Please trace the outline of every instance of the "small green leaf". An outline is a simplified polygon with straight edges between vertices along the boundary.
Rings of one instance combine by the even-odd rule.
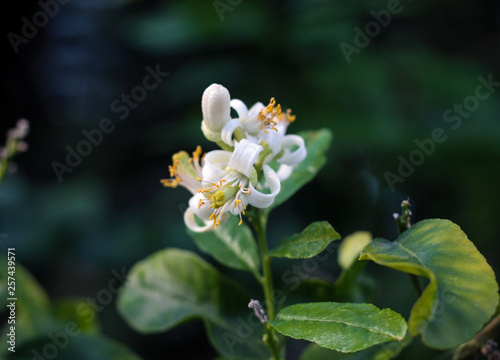
[[[381,310],[370,304],[359,304],[324,302],[322,303],[310,303],[293,305],[282,309],[270,324],[279,332],[287,336],[297,339],[304,339],[315,343],[323,347],[344,352],[355,352],[369,347],[378,344],[393,340],[400,340],[404,338],[407,328],[405,320],[398,314],[389,309]]]
[[[340,236],[327,221],[324,221],[312,223],[302,232],[284,240],[274,249],[268,252],[268,255],[276,257],[297,258],[310,258],[315,256],[325,249],[331,242],[340,239]]]
[[[298,134],[304,139],[307,150],[307,156],[301,163],[297,165],[290,177],[281,183],[281,190],[275,199],[269,210],[278,206],[287,200],[303,186],[312,180],[326,163],[326,157],[324,154],[330,145],[332,138],[332,132],[328,129],[324,128],[317,131],[302,132]]]
[[[380,360],[389,360],[397,358],[403,349],[411,343],[412,339],[408,334],[402,341],[391,341],[373,346],[367,349],[352,353],[344,353],[324,348],[314,344],[309,345],[304,351],[299,360]]]
[[[238,218],[234,216],[230,216],[224,224],[221,224],[216,230],[212,231],[199,233],[188,231],[193,238],[198,247],[203,251],[211,255],[218,261],[226,266],[240,270],[249,271],[258,275],[260,264],[256,241],[249,227],[245,224],[238,226]]]
[[[378,238],[363,249],[360,259],[372,260],[379,264],[409,273],[427,277],[430,282],[412,309],[409,320],[409,330],[412,335],[421,334],[423,342],[430,347],[441,349],[452,348],[470,339],[494,313],[499,299],[498,288],[493,271],[486,261],[466,235],[457,225],[448,220],[432,219],[419,222],[401,234],[394,243]]]
[[[55,358],[58,360],[94,360],[98,359],[115,360],[140,360],[142,359],[124,345],[106,337],[97,335],[81,334],[63,332],[58,334],[55,341],[51,340],[46,334],[39,338],[16,348],[16,352],[11,352],[6,356],[6,360],[45,359],[45,354],[50,354],[50,358]],[[47,347],[48,344],[53,346]]]
[[[261,359],[269,354],[261,339],[262,335],[262,326],[258,321],[248,322],[249,314],[253,316],[247,306],[250,298],[240,286],[221,275],[218,271],[195,254],[190,252],[176,249],[166,249],[152,255],[135,265],[130,272],[126,283],[118,299],[118,310],[133,329],[143,333],[154,333],[166,331],[190,319],[199,318],[203,319],[206,325],[209,338],[216,349],[223,355]]]

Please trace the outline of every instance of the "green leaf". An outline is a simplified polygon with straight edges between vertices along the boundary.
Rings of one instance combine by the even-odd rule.
[[[98,328],[95,311],[90,304],[87,303],[86,299],[71,299],[59,300],[48,309],[41,310],[34,314],[26,312],[25,307],[19,306],[19,310],[16,315],[16,346],[20,347],[41,337],[46,337],[50,334],[64,334],[70,332],[74,332],[80,334],[94,334],[98,332]],[[7,322],[0,332],[5,339],[10,330],[10,326]],[[6,342],[0,343],[0,352],[4,354],[8,353],[7,348],[11,346]]]
[[[333,360],[389,360],[397,358],[403,349],[410,344],[412,340],[411,336],[408,334],[402,341],[391,341],[373,346],[367,349],[352,353],[344,353],[324,348],[314,344],[309,345],[304,351],[299,360],[326,360],[324,359]]]
[[[315,131],[300,132],[299,135],[304,139],[307,150],[307,156],[301,163],[297,165],[290,177],[281,183],[281,189],[268,211],[278,206],[287,200],[303,186],[312,180],[326,163],[326,157],[324,154],[330,145],[332,138],[332,132],[328,129],[325,128]]]
[[[310,258],[315,256],[325,249],[331,242],[340,239],[340,236],[327,221],[313,222],[302,232],[284,240],[274,249],[268,252],[268,255],[276,257],[297,258]]]
[[[44,289],[40,286],[32,275],[16,260],[14,278],[16,279],[15,284],[15,297],[18,298],[17,304],[22,306],[25,310],[31,314],[35,314],[42,309],[48,309],[49,305],[49,299]],[[0,258],[0,288],[5,297],[2,297],[2,301],[11,296],[7,296],[7,282],[9,274],[8,273],[8,267],[7,254],[3,254]],[[5,306],[2,306],[2,310],[4,310]]]
[[[24,343],[41,334],[46,334],[47,330],[55,329],[58,325],[57,321],[50,315],[50,306],[47,294],[30,273],[17,261],[16,261],[14,274],[8,274],[8,263],[6,254],[2,254],[0,261],[0,282],[2,289],[3,299],[5,300],[9,297],[14,297],[18,299],[15,302],[16,326],[16,346],[20,346]],[[15,277],[15,292],[14,296],[9,295],[8,288],[8,276]],[[6,322],[0,332],[2,338],[5,339],[10,330],[10,325]],[[10,345],[5,341],[0,342],[0,353],[7,353],[7,349]],[[2,310],[10,311],[7,305],[12,301],[6,301],[2,306]]]
[[[193,238],[198,247],[203,251],[211,255],[219,262],[229,267],[258,274],[260,265],[257,244],[255,239],[249,227],[245,224],[238,226],[239,221],[237,217],[231,215],[226,222],[213,231],[199,233],[188,231]]]
[[[389,309],[381,310],[370,304],[359,304],[324,302],[293,305],[282,309],[270,324],[279,332],[287,336],[297,339],[304,339],[315,343],[323,347],[344,352],[355,352],[369,347],[378,344],[393,340],[400,340],[404,338],[407,328],[405,320],[398,314]]]
[[[15,293],[17,300],[15,301],[16,323],[16,346],[21,346],[41,336],[46,336],[50,333],[57,333],[64,332],[67,325],[79,330],[77,331],[89,333],[96,332],[97,328],[95,317],[95,312],[85,299],[60,300],[54,304],[50,304],[47,296],[44,290],[36,281],[30,273],[18,262],[16,262],[14,278],[16,279],[15,289]],[[0,259],[2,276],[1,280],[3,284],[6,276],[10,276],[7,272],[8,264],[5,258]],[[10,324],[6,323],[0,332],[2,338],[7,338],[7,335],[10,331]],[[0,342],[0,353],[6,354],[10,345],[6,342]],[[92,315],[91,319],[83,315]]]
[[[448,220],[432,219],[419,222],[401,234],[394,243],[378,238],[364,248],[360,259],[372,260],[379,264],[409,273],[426,277],[431,281],[411,310],[409,321],[409,330],[412,335],[421,334],[423,342],[430,347],[441,349],[452,348],[470,339],[493,314],[498,303],[498,288],[493,271],[486,261],[466,235],[457,225]]]
[[[9,352],[5,359],[9,360],[44,359],[71,360],[94,360],[98,359],[115,360],[140,360],[142,359],[124,345],[119,343],[114,340],[98,335],[80,334],[69,332],[63,332],[54,336],[55,341],[49,338],[46,334],[42,337],[16,348],[16,353]]]
[[[247,306],[250,299],[243,289],[233,282],[222,276],[218,271],[195,254],[190,252],[176,249],[166,249],[152,255],[135,265],[130,272],[128,279],[118,299],[118,310],[130,325],[139,332],[146,333],[163,332],[191,319],[200,318],[204,320],[211,342],[221,354],[236,357],[263,358],[269,354],[262,341],[262,326],[259,321],[252,318],[254,316]]]

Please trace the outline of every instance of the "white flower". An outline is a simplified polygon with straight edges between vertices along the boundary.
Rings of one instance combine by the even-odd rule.
[[[163,185],[170,187],[185,186],[193,195],[189,201],[189,206],[183,217],[188,228],[196,232],[215,229],[231,214],[240,216],[240,223],[248,205],[263,209],[270,206],[281,189],[281,182],[292,174],[294,167],[306,157],[307,153],[304,141],[299,135],[286,135],[288,125],[296,119],[290,109],[283,111],[280,105],[272,98],[267,106],[259,102],[248,109],[242,101],[237,99],[231,100],[229,92],[223,85],[212,84],[205,91],[202,97],[202,131],[207,139],[217,143],[223,150],[211,151],[201,158],[201,147],[197,148],[192,157],[183,151],[173,155],[173,165],[169,167],[171,178],[162,180]],[[276,173],[268,164],[272,161],[280,165]],[[231,107],[235,110],[239,117],[231,119]]]
[[[201,156],[202,150],[200,146],[199,145],[194,153],[193,151],[191,158],[186,151],[181,151],[173,155],[173,165],[169,166],[171,179],[162,179],[161,182],[164,186],[175,188],[179,185],[183,186],[193,194],[202,186],[201,182],[202,170],[204,161]]]
[[[230,120],[223,128],[221,134],[221,138],[223,142],[231,146],[234,144],[233,137],[238,128],[243,129],[247,138],[254,142],[265,146],[269,149],[268,153],[263,161],[264,165],[268,163],[272,160],[278,161],[281,165],[278,171],[279,179],[283,180],[287,178],[291,175],[294,166],[306,158],[307,152],[304,141],[299,135],[286,135],[287,128],[291,122],[295,121],[295,115],[292,115],[290,108],[285,113],[273,97],[267,107],[260,103],[256,103],[249,110],[241,100],[237,99],[231,100],[231,106],[238,114],[238,118]]]
[[[214,226],[215,230],[221,223],[225,215],[229,213],[240,216],[240,223],[248,205],[254,206],[258,208],[266,208],[272,204],[281,187],[278,177],[274,170],[267,165],[262,166],[264,176],[263,187],[269,188],[269,193],[261,192],[257,172],[254,165],[263,149],[263,147],[244,139],[235,144],[234,152],[216,150],[206,154],[202,175],[203,182],[205,186],[199,189],[197,194],[192,197],[189,202],[190,207],[186,212],[184,218],[189,229],[199,232],[209,230]],[[199,225],[196,221],[196,217],[203,221],[204,225]]]
[[[221,141],[221,131],[225,124],[230,121],[230,95],[228,90],[224,86],[217,84],[211,84],[204,92],[202,98],[202,112],[203,116],[202,125],[202,130],[206,138],[211,141],[217,142]]]

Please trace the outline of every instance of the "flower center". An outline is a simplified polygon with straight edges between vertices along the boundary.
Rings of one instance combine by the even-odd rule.
[[[250,194],[251,190],[246,187],[248,180],[242,179],[233,179],[228,182],[224,179],[219,180],[217,183],[211,183],[212,186],[207,188],[201,188],[197,191],[205,194],[205,200],[200,199],[198,203],[198,208],[209,203],[212,204],[208,207],[214,210],[209,219],[214,221],[215,228],[216,230],[221,222],[223,214],[229,210],[231,205],[234,204],[234,208],[240,217],[239,225],[243,223],[242,215],[245,215],[246,206],[241,199],[241,194]]]

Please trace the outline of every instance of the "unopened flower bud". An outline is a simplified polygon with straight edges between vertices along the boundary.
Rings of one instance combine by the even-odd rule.
[[[217,84],[212,84],[204,91],[202,98],[202,111],[203,115],[202,128],[204,134],[207,139],[211,141],[217,142],[221,141],[221,131],[224,126],[230,119],[230,95],[228,90],[224,86]]]

